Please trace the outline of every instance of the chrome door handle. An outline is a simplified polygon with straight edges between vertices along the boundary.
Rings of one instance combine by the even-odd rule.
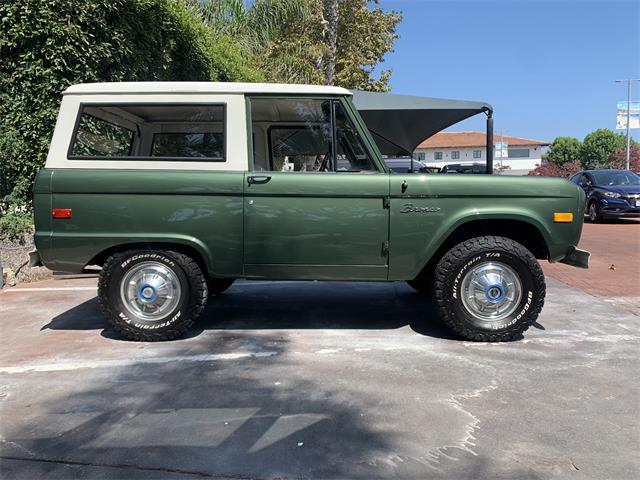
[[[248,176],[247,179],[249,185],[254,184],[263,184],[267,183],[271,180],[271,176],[264,175],[261,175],[257,176]]]

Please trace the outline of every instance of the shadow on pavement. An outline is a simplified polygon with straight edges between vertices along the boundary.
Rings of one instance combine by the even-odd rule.
[[[193,337],[206,330],[333,329],[396,329],[408,325],[418,334],[439,338],[460,340],[441,323],[436,308],[427,296],[418,293],[403,283],[345,282],[238,282],[223,294],[216,297],[212,297],[195,327],[188,333],[188,337]],[[41,329],[64,330],[88,330],[105,328],[105,322],[99,308],[97,298],[93,298],[55,317]],[[105,329],[102,334],[109,338],[120,339],[111,329]]]
[[[246,478],[268,478],[292,475],[306,477],[311,469],[320,477],[364,477],[358,474],[358,462],[390,448],[384,433],[371,430],[357,408],[339,400],[339,393],[321,389],[305,378],[284,378],[281,386],[274,385],[272,374],[278,370],[288,342],[280,335],[276,338],[260,337],[274,354],[270,358],[194,364],[178,362],[116,370],[107,376],[80,381],[62,397],[42,396],[34,407],[41,415],[26,419],[18,429],[4,428],[3,435],[11,442],[3,450],[3,458],[21,458],[29,462],[19,467],[23,472],[2,470],[4,475],[35,472],[33,462],[74,463],[80,466],[118,466],[122,473],[115,478],[131,478],[130,467],[153,473],[216,475]],[[55,425],[45,425],[45,418],[55,418]],[[10,452],[10,446],[20,445],[21,452]],[[190,354],[189,349],[175,352],[176,356]],[[48,464],[49,474],[55,465]],[[31,455],[20,455],[27,450]]]

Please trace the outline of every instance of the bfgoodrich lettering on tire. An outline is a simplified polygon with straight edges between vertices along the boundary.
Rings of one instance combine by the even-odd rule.
[[[543,273],[535,257],[522,245],[506,237],[484,236],[470,239],[455,246],[445,254],[436,267],[434,295],[441,316],[448,326],[466,339],[481,341],[504,341],[516,338],[536,321],[544,303],[545,282]]]
[[[208,297],[207,281],[199,266],[193,259],[179,252],[165,250],[159,251],[131,250],[115,254],[107,259],[100,276],[98,287],[98,297],[103,312],[111,326],[118,332],[130,340],[143,341],[171,340],[180,336],[195,322],[205,305]]]

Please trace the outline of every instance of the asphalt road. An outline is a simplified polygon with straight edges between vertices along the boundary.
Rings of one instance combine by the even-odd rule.
[[[3,478],[67,478],[368,479],[386,478],[524,479],[631,479],[640,477],[639,315],[548,278],[548,299],[538,324],[519,341],[499,344],[471,343],[454,338],[437,322],[431,304],[402,283],[349,283],[241,282],[210,303],[199,326],[188,339],[158,344],[125,343],[104,328],[95,298],[95,279],[39,282],[0,293],[0,473]]]

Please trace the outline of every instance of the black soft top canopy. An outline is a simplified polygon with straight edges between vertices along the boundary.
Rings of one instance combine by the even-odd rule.
[[[483,102],[432,98],[372,92],[353,91],[353,102],[373,136],[382,154],[390,156],[411,155],[419,144],[436,133],[458,122],[482,112],[487,113],[487,171],[491,174],[493,159],[493,131],[492,108],[490,104]]]

